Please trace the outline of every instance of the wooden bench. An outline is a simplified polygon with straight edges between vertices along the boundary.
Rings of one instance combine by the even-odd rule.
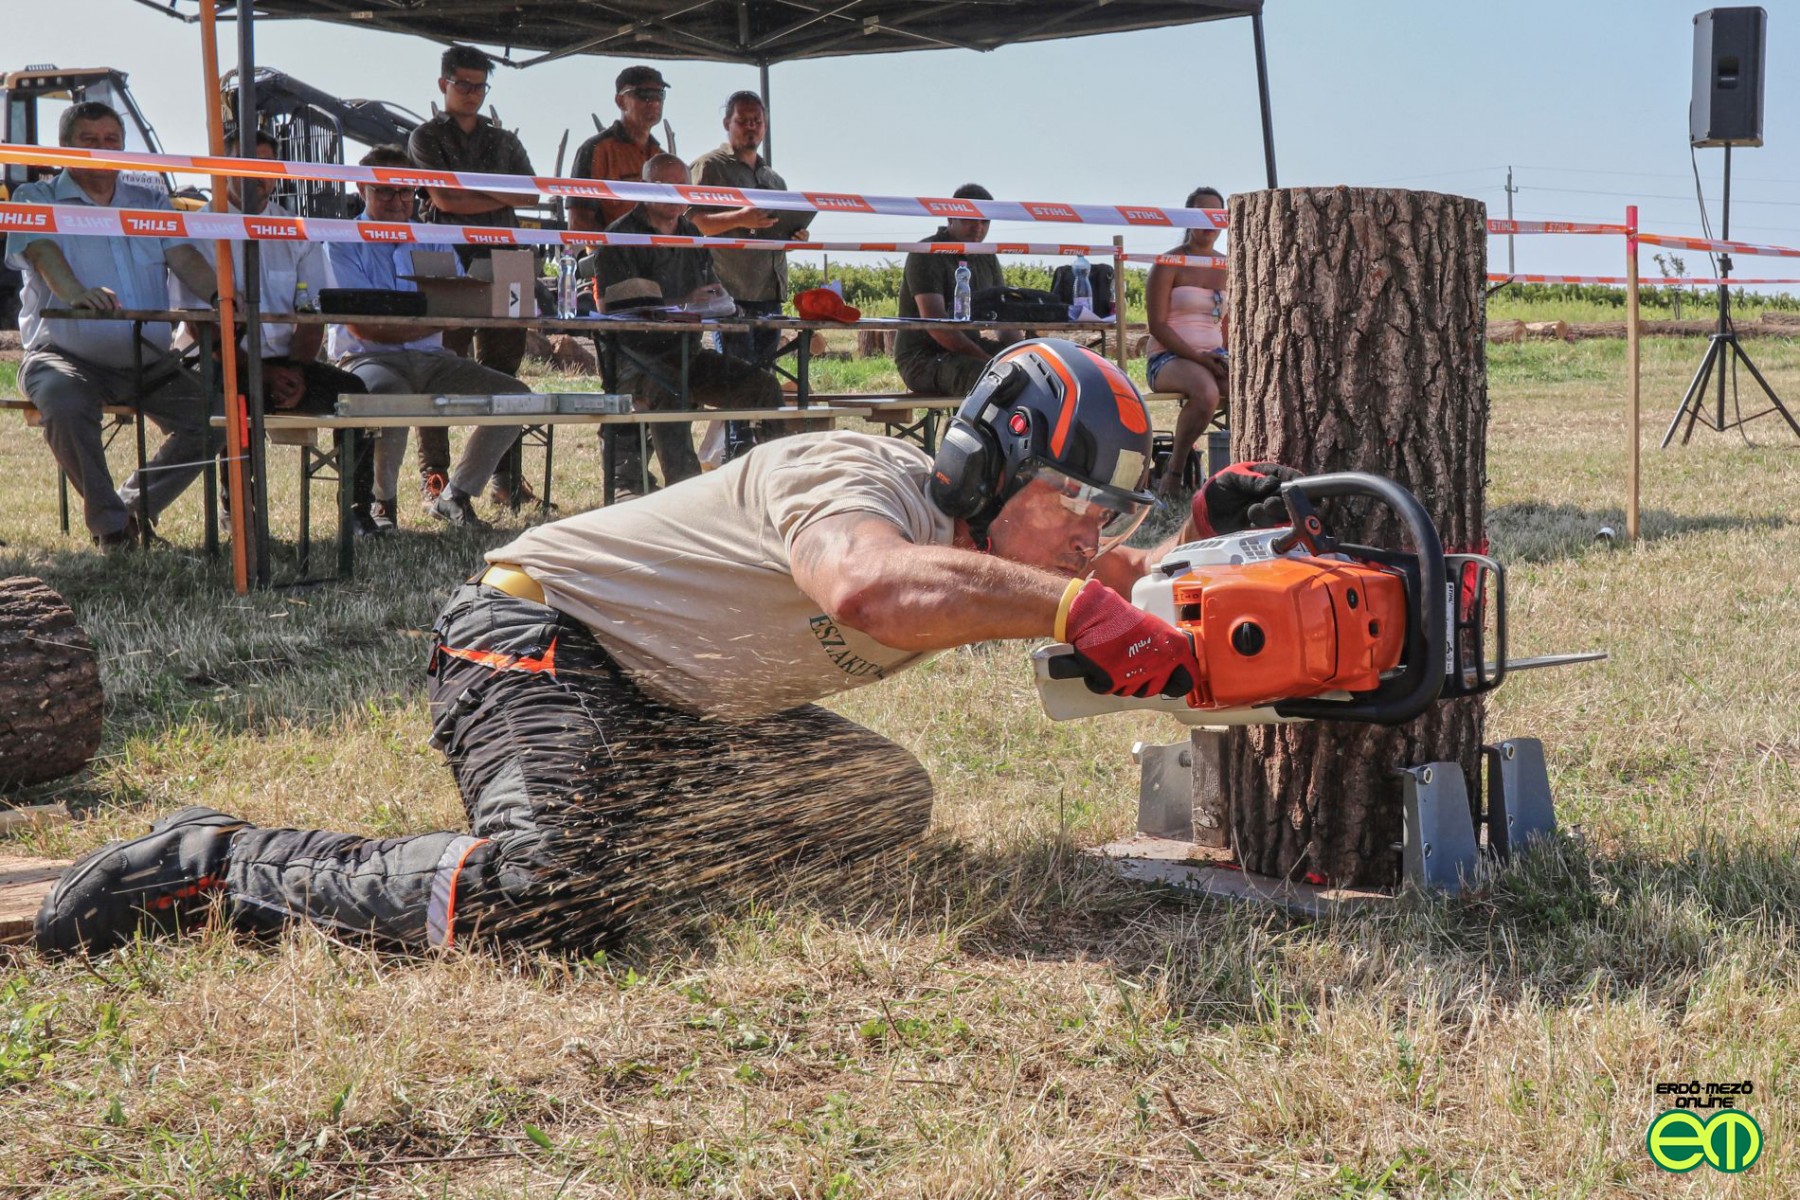
[[[867,408],[867,420],[884,425],[891,435],[915,441],[929,453],[935,453],[942,424],[947,414],[955,412],[962,405],[963,397],[912,393],[814,393],[811,398],[813,402]]]
[[[342,416],[302,414],[269,414],[262,421],[270,443],[292,444],[300,447],[302,479],[300,509],[299,570],[304,574],[310,566],[310,493],[313,480],[326,477],[338,482],[339,508],[338,577],[351,578],[354,570],[353,471],[349,465],[360,451],[358,433],[386,428],[520,426],[525,434],[540,433],[545,450],[545,483],[539,500],[548,512],[553,462],[553,430],[556,425],[635,426],[640,430],[647,469],[648,459],[647,430],[650,425],[713,419],[760,421],[834,421],[844,416],[866,417],[868,408],[813,403],[804,409],[792,406],[740,410],[710,409],[655,412],[599,413],[448,414],[440,416],[407,414]],[[342,445],[350,460],[341,462],[336,437],[330,450],[319,450],[316,434],[325,430],[347,434]],[[392,396],[393,400],[418,400],[419,396]],[[223,425],[223,417],[214,417],[214,425]]]
[[[131,405],[106,405],[102,407],[104,447],[109,448],[120,431],[131,427],[137,431],[136,454],[138,471],[142,471],[147,461],[146,447],[139,420],[139,411]],[[205,490],[205,545],[209,554],[217,552],[217,531],[215,470],[210,461],[203,472]],[[28,427],[37,428],[42,426],[42,414],[31,401],[16,397],[0,399],[0,411],[18,411]],[[59,524],[62,534],[69,535],[71,527],[68,478],[58,464]],[[144,544],[148,547],[150,531],[146,524],[144,531]]]

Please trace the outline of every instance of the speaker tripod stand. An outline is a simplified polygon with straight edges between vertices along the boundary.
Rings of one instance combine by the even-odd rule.
[[[1667,448],[1686,418],[1681,443],[1687,444],[1697,423],[1717,432],[1738,428],[1770,413],[1780,413],[1796,436],[1800,438],[1800,426],[1743,347],[1730,318],[1728,280],[1732,266],[1729,253],[1721,253],[1717,330],[1710,336],[1708,348],[1662,440],[1660,448]],[[1735,367],[1741,362],[1768,401],[1769,406],[1745,417],[1739,409],[1728,423],[1726,413],[1727,375],[1732,377],[1734,402],[1736,394]],[[1725,145],[1721,240],[1729,240],[1729,213],[1731,170],[1731,145]],[[1716,412],[1707,413],[1708,383],[1716,376]]]

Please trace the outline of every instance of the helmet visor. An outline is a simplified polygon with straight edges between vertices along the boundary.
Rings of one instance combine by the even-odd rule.
[[[1098,487],[1079,480],[1048,464],[1036,462],[1027,466],[1020,476],[1025,482],[1042,486],[1055,493],[1061,505],[1075,520],[1092,524],[1097,534],[1096,558],[1126,541],[1144,520],[1153,501],[1143,494],[1112,487]]]

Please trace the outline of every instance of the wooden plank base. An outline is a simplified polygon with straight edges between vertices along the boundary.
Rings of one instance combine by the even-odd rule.
[[[1286,881],[1246,872],[1234,865],[1230,851],[1140,834],[1086,851],[1091,856],[1110,860],[1123,878],[1140,882],[1163,884],[1206,897],[1274,905],[1297,914],[1314,917],[1393,898],[1391,893],[1329,887]]]
[[[44,899],[64,871],[72,864],[71,860],[28,858],[0,854],[0,944],[28,943],[31,939],[33,921]]]

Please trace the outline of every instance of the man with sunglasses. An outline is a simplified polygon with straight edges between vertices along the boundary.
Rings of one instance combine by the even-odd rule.
[[[621,115],[609,127],[584,141],[576,151],[570,171],[570,177],[600,180],[640,180],[646,163],[664,150],[650,131],[662,120],[664,100],[668,86],[658,69],[638,64],[624,69],[615,80],[615,101]],[[601,231],[633,210],[636,202],[571,198],[567,201],[568,225],[573,230]]]
[[[1028,342],[995,358],[964,402],[935,459],[904,440],[841,430],[782,438],[682,486],[538,527],[488,554],[480,573],[453,593],[437,624],[429,671],[433,742],[444,751],[470,816],[470,830],[375,840],[351,833],[268,829],[198,806],[169,815],[147,835],[89,856],[67,872],[38,915],[37,944],[45,953],[98,952],[126,942],[143,923],[167,930],[191,924],[213,897],[236,927],[264,931],[297,920],[409,950],[497,941],[527,948],[592,951],[634,923],[720,903],[782,871],[826,869],[911,846],[926,833],[934,794],[929,776],[907,749],[814,703],[925,662],[941,650],[994,639],[1067,639],[1099,688],[1136,695],[1186,692],[1199,671],[1188,637],[1121,596],[1158,552],[1123,547],[1149,507],[1150,414],[1132,384],[1113,364],[1067,341]],[[1202,489],[1187,532],[1242,529],[1277,492],[1282,476],[1246,467],[1231,487]]]
[[[535,170],[519,138],[480,112],[491,91],[492,60],[478,48],[454,44],[442,54],[437,85],[443,100],[443,110],[413,130],[406,150],[415,166],[446,171],[534,176]],[[420,219],[432,223],[517,228],[517,207],[537,204],[537,194],[425,187]],[[515,377],[526,351],[525,329],[446,329],[443,344],[450,352]],[[429,510],[448,479],[450,463],[448,430],[424,426],[417,431],[421,497]],[[514,493],[518,475],[515,462],[512,469],[502,469],[496,479],[494,502],[505,506],[520,498]],[[459,244],[456,249],[466,271],[492,252],[487,249]]]

